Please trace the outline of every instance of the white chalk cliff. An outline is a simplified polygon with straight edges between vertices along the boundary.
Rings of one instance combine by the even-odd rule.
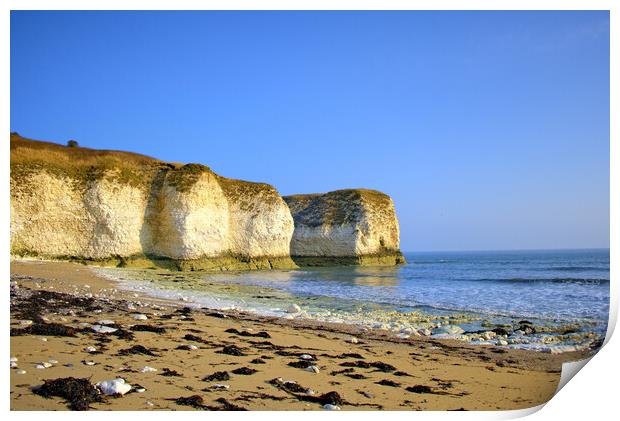
[[[46,259],[66,259],[105,264],[164,267],[185,270],[227,270],[293,268],[305,261],[294,262],[291,256],[323,257],[327,263],[390,264],[398,263],[398,224],[390,198],[378,192],[357,190],[321,195],[329,200],[302,200],[300,196],[289,197],[284,200],[273,186],[224,178],[200,164],[173,164],[127,152],[95,150],[30,140],[11,133],[11,222],[11,256],[33,256]],[[335,210],[320,204],[335,202]]]
[[[388,196],[375,190],[359,189],[349,189],[320,194],[284,196],[294,218],[295,228],[291,244],[291,254],[296,262],[306,265],[343,264],[395,264],[404,263],[404,259],[399,249],[399,227],[392,199]]]

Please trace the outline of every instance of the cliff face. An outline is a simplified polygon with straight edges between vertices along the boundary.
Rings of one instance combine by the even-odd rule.
[[[127,152],[95,150],[30,140],[11,133],[11,254],[15,256],[34,256],[53,259],[67,259],[110,264],[197,270],[201,269],[230,270],[292,268],[302,265],[359,264],[395,264],[405,262],[399,250],[399,229],[392,200],[380,192],[369,190],[343,190],[320,195],[300,195],[283,198],[271,185],[223,178],[205,166],[197,164],[174,164]]]
[[[296,263],[306,265],[348,264],[397,264],[406,262],[399,249],[399,227],[393,203],[390,197],[378,191],[361,189],[335,191],[324,194],[296,195],[283,197],[292,212],[295,225],[291,246],[291,253]]]
[[[247,269],[296,267],[288,254],[293,230],[293,220],[285,202],[272,186],[224,178],[214,173],[207,167],[195,164],[181,166],[130,153],[64,147],[56,144],[28,140],[11,134],[11,251],[12,255],[77,259],[102,263],[159,266],[181,269]]]

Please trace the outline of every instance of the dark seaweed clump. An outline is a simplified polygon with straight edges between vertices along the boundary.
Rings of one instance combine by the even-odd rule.
[[[306,368],[314,364],[314,362],[306,360],[301,360],[297,361],[293,361],[288,363],[288,365],[292,367],[305,369]]]
[[[20,329],[11,328],[10,336],[33,335],[54,336],[75,337],[78,330],[74,328],[56,323],[35,323],[30,326]]]
[[[203,378],[203,381],[208,381],[206,382],[213,381],[226,381],[230,379],[230,375],[225,371],[219,371],[214,373]]]
[[[76,410],[81,411],[90,409],[90,404],[96,402],[101,402],[102,400],[95,386],[86,378],[79,378],[68,377],[48,380],[44,380],[44,384],[34,390],[34,393],[47,398],[54,396],[63,398],[68,401],[68,405],[71,410]]]
[[[245,355],[242,351],[241,349],[234,345],[227,345],[220,351],[217,352],[221,353],[236,356],[243,356]]]
[[[162,368],[162,373],[158,374],[162,376],[175,377],[182,377],[182,375],[178,372],[176,370],[172,370],[168,368]]]
[[[384,379],[374,383],[380,385],[394,387],[400,387],[400,383],[388,379]]]
[[[251,375],[257,372],[257,370],[251,368],[245,367],[241,367],[234,370],[232,370],[232,373],[240,375]]]
[[[229,401],[222,397],[219,398],[215,401],[223,405],[223,410],[230,411],[247,411],[247,409],[229,402]]]
[[[131,355],[140,354],[152,356],[159,356],[151,350],[141,345],[135,345],[127,349],[123,349],[118,352],[118,355]]]
[[[353,362],[345,362],[340,364],[341,366],[346,367],[372,368],[375,368],[380,371],[385,372],[389,372],[397,370],[395,367],[389,364],[377,361],[376,362],[356,361]]]
[[[151,332],[156,333],[165,333],[166,329],[163,327],[154,326],[142,324],[138,324],[131,327],[131,331],[136,331]]]
[[[422,394],[427,393],[433,393],[432,389],[428,386],[422,385],[414,385],[416,386],[411,386],[406,388],[407,391],[414,393]]]
[[[256,337],[267,338],[271,338],[270,334],[269,333],[265,331],[261,331],[256,333],[252,333],[245,330],[244,331],[240,331],[234,328],[231,328],[224,331],[227,333],[229,333],[241,336],[248,337]]]

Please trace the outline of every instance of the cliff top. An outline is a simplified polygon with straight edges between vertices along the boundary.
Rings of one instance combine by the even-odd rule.
[[[346,189],[316,194],[303,194],[284,196],[284,200],[288,204],[295,219],[304,225],[314,227],[324,225],[339,225],[349,223],[353,223],[360,217],[364,204],[379,209],[388,209],[391,205],[391,200],[389,196],[379,191],[359,188],[360,189]]]
[[[92,149],[78,146],[67,146],[56,143],[25,138],[16,133],[11,133],[10,140],[11,177],[18,179],[34,171],[45,170],[57,175],[69,177],[79,182],[82,187],[90,181],[101,178],[105,175],[118,181],[134,185],[148,185],[157,172],[166,171],[170,177],[168,181],[180,191],[188,190],[203,173],[210,173],[217,177],[228,194],[241,201],[244,195],[252,192],[263,191],[276,192],[275,188],[268,184],[225,178],[214,173],[208,166],[193,163],[187,164],[166,162],[144,155],[125,151]]]

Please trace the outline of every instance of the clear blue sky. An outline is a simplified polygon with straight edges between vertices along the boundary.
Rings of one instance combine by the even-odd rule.
[[[402,250],[444,250],[609,247],[609,16],[607,12],[38,12],[11,12],[11,129],[29,137],[60,142],[75,138],[86,147],[129,150],[176,162],[201,162],[224,176],[271,183],[283,194],[321,192],[357,186],[382,190],[393,197],[400,221]]]

